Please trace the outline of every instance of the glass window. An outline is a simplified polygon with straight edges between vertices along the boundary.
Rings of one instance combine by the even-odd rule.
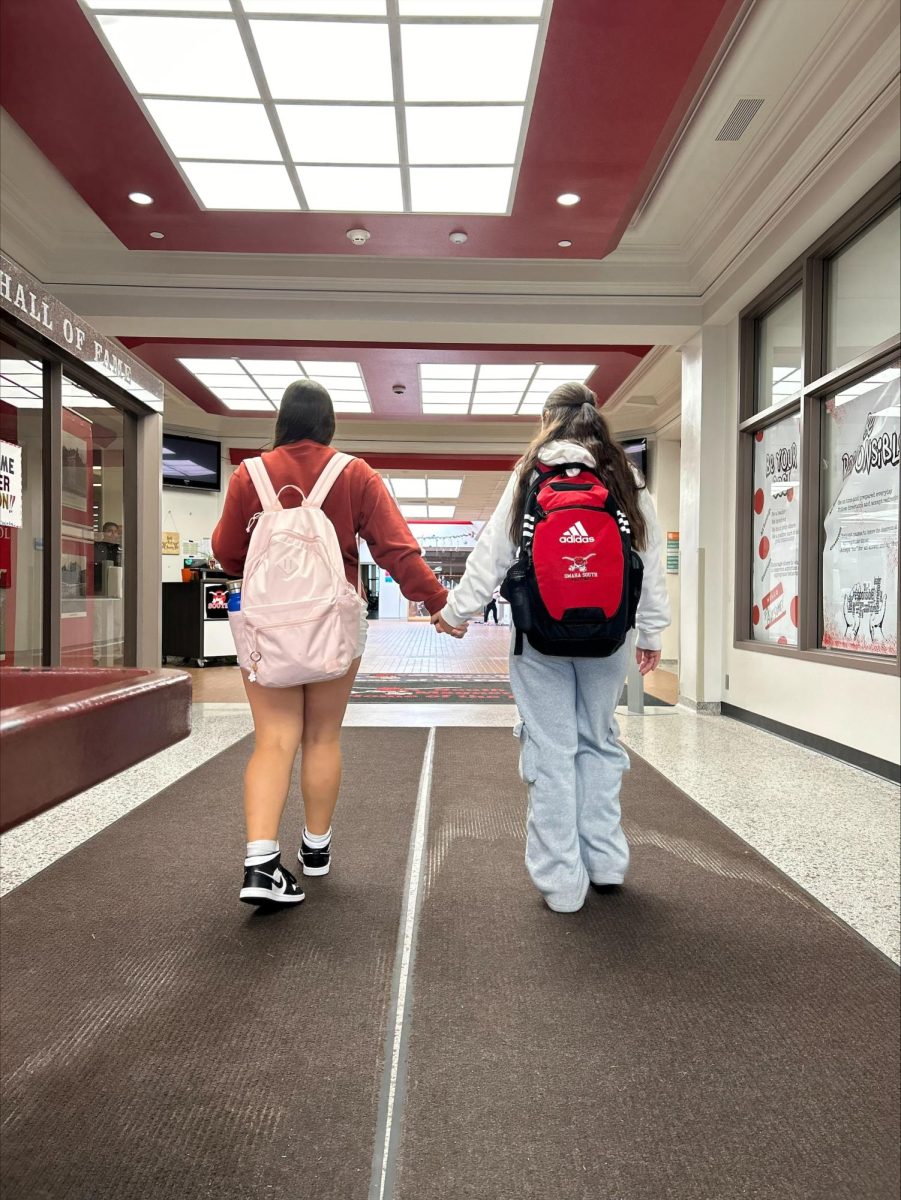
[[[756,411],[760,411],[800,393],[802,386],[802,295],[800,287],[758,321],[758,353]]]
[[[64,376],[62,426],[61,662],[63,666],[124,665],[124,571],[126,567],[123,554],[124,434],[126,415]]]
[[[753,472],[753,509],[752,582],[752,639],[772,644],[798,646],[798,577],[800,514],[799,462],[800,458],[800,414],[792,414],[755,434]]]
[[[832,259],[828,273],[828,337],[827,366],[830,371],[864,354],[901,331],[901,214],[897,205]]]
[[[901,362],[872,373],[866,380],[843,388],[825,403],[821,491],[824,541],[822,566],[823,626],[822,644],[826,647],[867,654],[893,656],[897,653],[898,624],[897,601],[898,575],[899,438],[901,407]]]
[[[43,386],[41,362],[28,357],[6,342],[0,342],[0,665],[34,666],[42,663],[43,543],[42,432]]]

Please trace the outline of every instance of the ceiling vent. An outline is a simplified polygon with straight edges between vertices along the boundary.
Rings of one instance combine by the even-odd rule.
[[[715,141],[728,141],[735,142],[741,139],[764,102],[764,98],[743,98],[738,100],[729,116],[716,136]]]

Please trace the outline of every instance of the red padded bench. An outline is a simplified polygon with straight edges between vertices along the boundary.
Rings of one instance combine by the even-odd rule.
[[[191,732],[192,683],[187,673],[171,670],[2,667],[0,671],[0,831],[4,831],[186,738]]]

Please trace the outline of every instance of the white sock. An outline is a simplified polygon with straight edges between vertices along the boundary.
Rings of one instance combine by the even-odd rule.
[[[256,866],[272,858],[273,855],[279,852],[279,844],[277,840],[260,839],[246,843],[246,851],[245,866]]]
[[[328,846],[331,839],[332,833],[331,826],[325,834],[319,835],[311,834],[304,825],[303,834],[303,841],[312,849],[321,850]]]

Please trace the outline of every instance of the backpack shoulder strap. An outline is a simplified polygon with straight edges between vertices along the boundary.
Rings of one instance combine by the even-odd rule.
[[[280,509],[282,507],[261,457],[245,459],[247,470],[264,510]]]
[[[328,496],[334,483],[343,471],[353,460],[352,456],[338,452],[332,456],[305,501],[305,506],[321,508]]]

